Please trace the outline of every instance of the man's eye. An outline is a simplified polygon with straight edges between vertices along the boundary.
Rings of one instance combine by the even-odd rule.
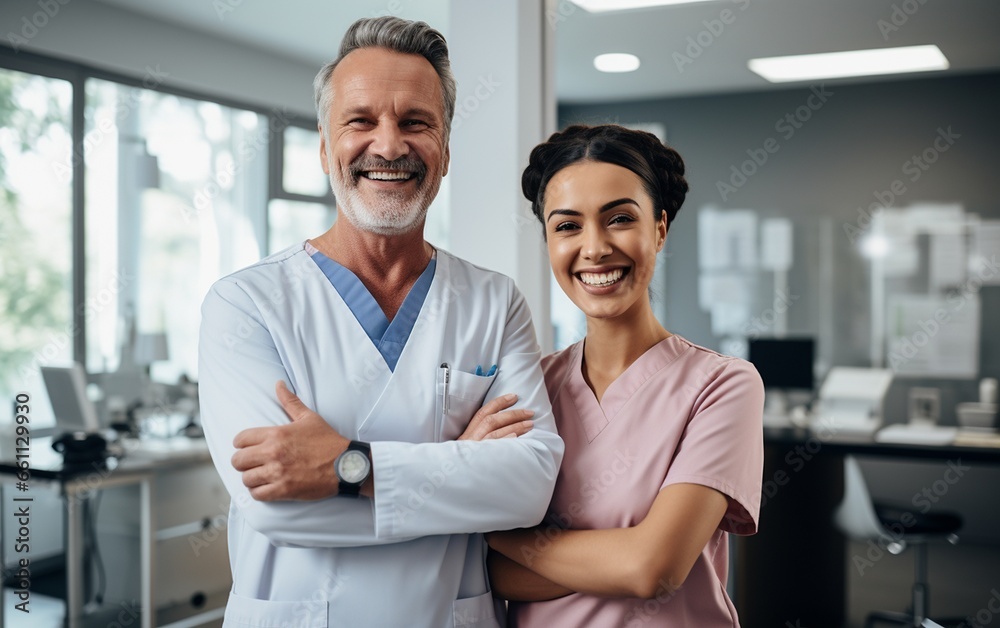
[[[402,126],[407,127],[424,127],[428,126],[427,123],[421,120],[407,120],[402,123]]]

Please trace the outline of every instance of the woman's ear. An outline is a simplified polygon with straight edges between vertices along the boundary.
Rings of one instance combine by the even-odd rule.
[[[667,220],[667,215],[665,211],[661,214],[661,218],[657,223],[656,230],[657,228],[657,252],[660,252],[664,247],[668,231]]]

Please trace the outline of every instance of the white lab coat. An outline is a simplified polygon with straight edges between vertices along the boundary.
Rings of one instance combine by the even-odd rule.
[[[564,447],[557,435],[539,364],[540,353],[525,300],[508,277],[476,267],[439,249],[434,280],[393,373],[332,284],[299,244],[216,282],[205,299],[200,341],[200,389],[202,420],[213,460],[232,497],[229,519],[229,550],[234,582],[226,613],[225,626],[348,626],[405,627],[498,626],[484,564],[486,547],[480,532],[532,526],[542,519],[550,499]],[[273,392],[277,380],[285,380],[297,395],[345,437],[371,442],[375,484],[375,499],[334,497],[318,501],[265,503],[253,500],[231,463],[234,435],[248,427],[284,424],[288,421]],[[479,442],[455,441],[483,402],[511,391],[521,396],[517,406],[535,410],[534,429],[522,437]],[[443,362],[452,367],[444,410]],[[486,370],[495,363],[499,370],[491,377],[474,375],[477,364]]]

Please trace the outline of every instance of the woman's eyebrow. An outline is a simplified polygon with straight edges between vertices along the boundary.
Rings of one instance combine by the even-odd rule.
[[[603,213],[623,204],[631,204],[638,207],[639,205],[636,201],[627,197],[617,199],[604,204],[599,210],[599,213]],[[546,219],[546,223],[554,215],[580,216],[582,212],[570,209],[557,209],[551,211]]]

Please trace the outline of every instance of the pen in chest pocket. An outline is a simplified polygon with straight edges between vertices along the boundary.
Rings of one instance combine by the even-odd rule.
[[[443,384],[442,411],[442,416],[446,415],[449,408],[449,396],[448,391],[450,379],[450,365],[446,362],[441,364]]]

